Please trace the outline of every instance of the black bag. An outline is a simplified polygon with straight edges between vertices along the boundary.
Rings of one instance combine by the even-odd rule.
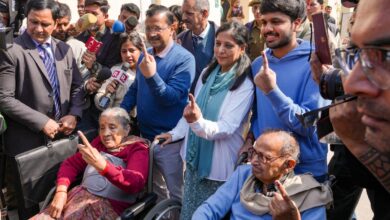
[[[24,197],[25,207],[28,208],[44,200],[51,188],[55,186],[55,183],[60,164],[67,158],[77,152],[78,136],[70,136],[70,137],[54,141],[48,141],[48,144],[22,153],[15,156],[15,158],[21,190]]]

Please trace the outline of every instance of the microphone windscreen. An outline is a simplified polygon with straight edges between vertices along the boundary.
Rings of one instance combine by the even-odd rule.
[[[125,28],[124,24],[120,21],[119,20],[115,20],[112,26],[112,32],[115,33],[121,33],[125,32]]]
[[[106,67],[102,67],[102,69],[97,73],[96,77],[96,81],[99,83],[100,83],[111,77],[111,73],[112,75],[110,68]]]
[[[123,64],[121,69],[124,71],[127,71],[130,67],[130,63],[126,62],[123,63],[125,64]]]
[[[138,24],[138,20],[135,16],[131,16],[126,20],[125,24],[126,23],[127,28],[131,30],[135,28]]]
[[[94,15],[90,13],[87,13],[80,17],[78,21],[76,22],[75,27],[77,32],[84,32],[86,30],[90,27],[97,22],[97,17]]]

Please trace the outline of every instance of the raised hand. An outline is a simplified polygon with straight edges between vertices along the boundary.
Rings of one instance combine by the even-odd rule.
[[[92,68],[93,64],[96,60],[96,54],[93,53],[88,51],[85,51],[82,57],[82,60],[87,68],[90,69]]]
[[[156,62],[153,56],[148,53],[146,47],[144,43],[143,44],[143,49],[144,57],[139,65],[140,71],[141,69],[141,74],[146,78],[150,78],[154,76],[156,72]]]
[[[107,162],[103,156],[98,152],[96,148],[92,147],[92,146],[84,135],[81,131],[78,131],[78,134],[81,139],[83,143],[84,144],[78,144],[78,148],[85,162],[86,162],[95,168],[99,172],[104,170],[107,164]]]
[[[191,94],[189,94],[189,102],[187,106],[185,108],[183,112],[183,116],[186,120],[188,123],[192,123],[197,121],[202,115],[201,111],[197,104],[196,103],[194,96]]]
[[[287,193],[285,189],[278,180],[277,181],[276,179],[275,184],[278,189],[280,193],[275,193],[273,198],[269,206],[271,216],[272,215],[272,220],[300,220],[301,218],[299,211],[295,204],[290,198]]]
[[[269,68],[267,56],[266,56],[265,52],[262,52],[263,62],[263,66],[255,77],[254,80],[255,85],[260,89],[266,94],[267,94],[275,88],[276,88],[276,76],[275,72],[271,69]]]

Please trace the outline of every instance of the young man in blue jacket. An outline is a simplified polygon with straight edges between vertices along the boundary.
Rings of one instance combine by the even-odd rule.
[[[302,114],[306,112],[326,105],[327,103],[320,95],[318,86],[311,77],[311,72],[310,65],[308,61],[311,51],[310,43],[296,38],[296,33],[306,13],[305,4],[305,0],[263,0],[260,6],[262,27],[261,32],[268,48],[261,57],[257,58],[252,64],[252,71],[257,89],[256,92],[257,101],[252,122],[251,132],[246,141],[246,146],[252,144],[254,138],[262,134],[266,129],[273,128],[283,129],[292,132],[297,138],[300,145],[301,154],[299,159],[301,163],[294,169],[298,174],[311,172],[317,180],[322,181],[326,180],[327,168],[327,145],[319,143],[315,127],[307,128],[303,127],[296,116],[296,114]]]

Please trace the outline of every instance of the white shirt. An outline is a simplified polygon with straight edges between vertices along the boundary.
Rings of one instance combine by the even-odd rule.
[[[210,140],[214,140],[214,147],[211,171],[207,179],[219,181],[226,181],[234,171],[234,167],[238,157],[238,152],[244,142],[242,134],[247,117],[253,101],[254,87],[252,82],[247,77],[238,89],[230,92],[229,90],[222,104],[220,112],[218,117],[218,121],[212,121],[202,118],[195,122],[190,124],[187,123],[184,117],[182,117],[174,129],[169,132],[172,136],[172,141],[178,140],[184,137],[183,144],[181,148],[181,156],[185,161],[189,127],[198,136]],[[195,94],[197,97],[203,85],[202,78],[205,71],[203,71],[196,85]]]
[[[203,39],[205,39],[210,29],[210,25],[208,21],[207,24],[207,25],[204,31],[198,36],[194,34],[191,35],[195,36],[200,37]]]

